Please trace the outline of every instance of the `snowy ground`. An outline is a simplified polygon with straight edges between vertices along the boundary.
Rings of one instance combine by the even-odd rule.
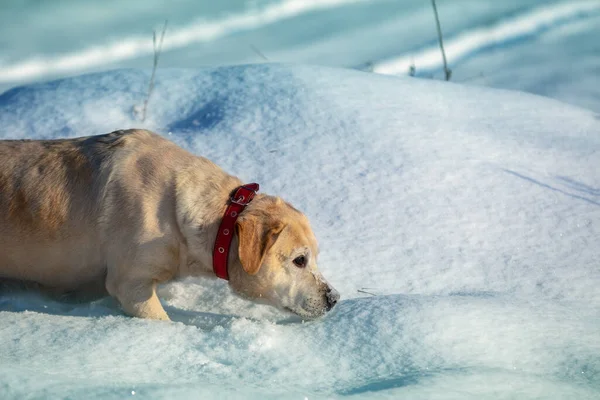
[[[60,302],[32,292],[0,292],[0,392],[5,399],[30,397],[119,398],[132,395],[153,398],[367,398],[456,399],[561,398],[592,399],[600,397],[600,277],[597,245],[600,240],[600,116],[590,111],[528,94],[411,78],[402,78],[338,69],[268,64],[193,70],[161,70],[149,108],[149,121],[142,125],[131,110],[143,103],[150,73],[146,70],[119,70],[12,89],[0,95],[0,138],[47,138],[89,135],[137,125],[154,129],[192,151],[208,157],[244,180],[260,182],[262,191],[283,196],[308,214],[321,244],[320,267],[327,278],[342,293],[343,301],[325,319],[303,323],[281,312],[232,297],[224,281],[188,280],[163,286],[159,294],[176,323],[149,322],[125,317],[110,298],[88,303]]]
[[[228,0],[212,1],[180,0],[168,2],[157,0],[41,0],[35,1],[3,0],[0,12],[0,92],[16,85],[94,71],[126,67],[149,68],[152,61],[152,29],[160,29],[164,20],[169,20],[160,67],[192,68],[265,61],[303,63],[374,70],[374,72],[406,75],[413,64],[419,77],[443,77],[434,19],[429,0]],[[600,112],[600,3],[596,0],[437,0],[449,60],[455,82],[522,90],[554,98]]]

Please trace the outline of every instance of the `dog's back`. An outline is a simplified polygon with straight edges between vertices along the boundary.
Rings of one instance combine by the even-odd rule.
[[[114,171],[114,164],[120,153],[127,152],[128,136],[136,135],[140,131],[119,131],[104,135],[64,140],[39,141],[31,140],[16,140],[0,141],[0,277],[31,280],[47,285],[66,288],[101,279],[105,273],[105,261],[103,257],[103,227],[102,203],[110,176]]]

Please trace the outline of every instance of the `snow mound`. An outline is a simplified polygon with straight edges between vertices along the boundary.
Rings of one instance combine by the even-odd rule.
[[[600,117],[587,111],[534,95],[328,68],[266,64],[197,70],[160,70],[144,124],[135,112],[144,102],[150,71],[118,70],[11,89],[0,95],[0,138],[49,138],[82,136],[131,127],[153,128],[187,149],[207,157],[244,180],[260,182],[262,191],[283,196],[308,215],[320,242],[322,272],[341,293],[343,300],[327,318],[305,324],[279,311],[235,298],[222,281],[189,279],[163,286],[159,294],[176,323],[163,323],[126,318],[110,298],[84,303],[46,298],[42,294],[4,289],[0,295],[0,391],[7,399],[27,396],[119,398],[137,394],[154,398],[324,398],[596,398],[600,393],[600,278],[597,247],[600,237]]]

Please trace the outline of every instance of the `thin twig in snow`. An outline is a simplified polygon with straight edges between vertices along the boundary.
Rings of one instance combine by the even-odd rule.
[[[377,296],[376,295],[367,291],[360,289],[358,289],[357,292],[360,293],[368,294],[373,296]]]
[[[431,0],[434,12],[436,23],[439,43],[443,59],[445,78],[446,81],[449,81],[451,77],[452,71],[448,68],[446,56],[443,44],[443,37],[440,24],[437,8],[435,0]]]
[[[156,71],[162,47],[163,42],[167,27],[168,21],[169,20],[165,20],[160,38],[157,46],[157,40],[156,29],[153,33],[153,45],[154,55],[153,68],[149,85],[148,89],[148,93],[146,98],[144,102],[142,113],[142,122],[144,122],[146,118],[147,112],[147,106],[151,95],[154,88],[155,78]]]
[[[409,69],[409,76],[414,77],[416,74],[416,68],[414,60],[414,58],[411,58],[411,63]]]
[[[249,46],[253,51],[256,54],[264,60],[268,62],[270,61],[257,47],[252,44],[248,44]]]

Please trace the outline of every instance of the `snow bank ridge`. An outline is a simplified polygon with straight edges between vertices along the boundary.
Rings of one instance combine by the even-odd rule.
[[[592,1],[564,2],[536,8],[517,15],[513,15],[494,25],[483,27],[475,27],[453,38],[446,39],[445,46],[450,65],[488,48],[502,45],[530,37],[553,28],[584,19],[600,13],[600,3]],[[366,0],[284,0],[261,8],[249,8],[243,13],[226,16],[218,20],[210,21],[199,19],[187,26],[177,29],[170,29],[162,46],[165,51],[184,47],[194,43],[207,42],[238,32],[247,31],[312,12],[355,4]],[[38,57],[7,65],[0,64],[0,83],[8,83],[41,77],[49,74],[68,73],[126,60],[153,53],[153,46],[149,35],[128,37],[116,42],[99,45],[51,57]],[[385,74],[407,74],[412,64],[416,66],[418,72],[429,72],[441,69],[442,61],[437,42],[411,53],[376,63],[373,68],[374,72]]]
[[[501,46],[531,37],[551,29],[570,23],[576,22],[600,13],[600,3],[595,1],[584,1],[574,2],[568,1],[547,6],[539,7],[519,15],[514,15],[491,26],[473,28],[454,37],[445,38],[444,45],[449,64],[454,64],[489,48]],[[431,72],[442,68],[443,62],[437,42],[429,46],[399,57],[377,63],[373,67],[374,72],[384,74],[408,74],[412,64],[416,67],[417,72]]]
[[[170,29],[164,39],[163,50],[177,49],[193,43],[208,42],[236,32],[251,30],[280,21],[318,10],[322,10],[359,2],[365,0],[285,0],[278,3],[271,4],[261,9],[249,9],[243,13],[228,16],[219,20],[211,21],[200,19],[185,27],[177,29]],[[72,72],[109,63],[121,61],[153,53],[153,47],[151,36],[145,35],[126,38],[117,42],[91,47],[80,51],[64,54],[55,57],[35,58],[11,65],[0,66],[0,82],[10,82],[39,77],[47,74]]]

